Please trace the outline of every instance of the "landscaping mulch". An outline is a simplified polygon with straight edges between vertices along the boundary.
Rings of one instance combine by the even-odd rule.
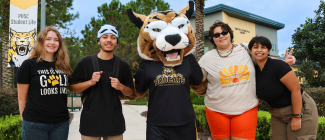
[[[143,111],[145,112],[140,113],[141,116],[146,117],[147,117],[147,115],[148,111]]]
[[[201,140],[211,140],[213,139],[209,138],[210,133],[208,129],[207,128],[203,128],[203,130],[198,130],[198,139]]]

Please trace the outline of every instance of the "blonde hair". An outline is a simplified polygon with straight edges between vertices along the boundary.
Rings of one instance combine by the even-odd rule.
[[[62,71],[66,73],[68,77],[72,75],[72,70],[69,64],[69,60],[68,53],[67,49],[64,43],[61,35],[58,30],[52,27],[47,27],[40,31],[40,32],[37,37],[37,40],[30,57],[29,58],[29,59],[37,57],[37,62],[43,61],[46,53],[43,44],[47,35],[48,32],[51,31],[55,32],[57,34],[59,41],[59,46],[58,50],[54,53],[54,57],[55,65],[54,63],[55,68]]]

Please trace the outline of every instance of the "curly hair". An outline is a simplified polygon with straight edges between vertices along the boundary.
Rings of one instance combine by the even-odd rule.
[[[209,32],[209,36],[212,37],[214,34],[214,30],[215,28],[220,26],[222,29],[223,30],[228,30],[230,34],[233,34],[233,30],[231,29],[229,25],[221,21],[217,20],[218,21],[214,21],[216,22],[210,26]],[[233,43],[233,38],[231,38],[231,43]]]
[[[48,32],[51,31],[55,32],[57,34],[59,41],[59,46],[58,50],[54,53],[55,67],[57,69],[62,71],[66,73],[69,78],[72,74],[72,70],[69,64],[68,50],[67,49],[64,43],[61,35],[58,30],[52,27],[47,27],[40,31],[40,32],[37,37],[37,40],[33,50],[29,59],[37,57],[37,62],[43,61],[45,57],[46,51],[44,48],[43,44],[46,38]]]

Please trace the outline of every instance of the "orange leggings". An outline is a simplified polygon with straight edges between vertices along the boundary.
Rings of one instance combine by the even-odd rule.
[[[245,139],[254,140],[255,140],[256,129],[257,125],[257,116],[258,106],[257,106],[252,109],[247,111],[240,115],[229,115],[209,110],[210,109],[206,108],[206,115],[209,126],[211,131],[211,135],[213,139],[223,139],[232,136]]]

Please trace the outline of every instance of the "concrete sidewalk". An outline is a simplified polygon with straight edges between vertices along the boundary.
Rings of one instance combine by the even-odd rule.
[[[146,138],[146,118],[140,115],[143,111],[147,111],[147,106],[143,105],[128,105],[124,104],[124,100],[121,100],[122,104],[123,113],[125,118],[126,124],[126,130],[124,134],[123,135],[123,140],[145,140]],[[81,140],[81,136],[79,132],[79,128],[80,118],[81,111],[75,109],[72,113],[74,114],[74,117],[70,125],[69,134],[68,140]]]

